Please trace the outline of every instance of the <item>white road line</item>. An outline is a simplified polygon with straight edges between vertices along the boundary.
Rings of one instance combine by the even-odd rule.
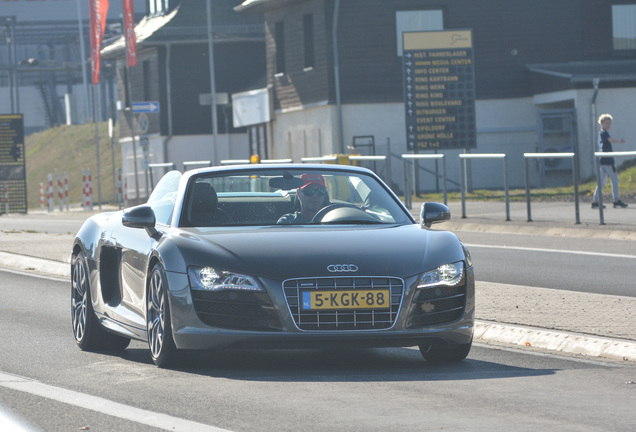
[[[482,248],[499,249],[514,250],[536,252],[542,252],[557,253],[592,256],[599,256],[613,258],[636,259],[636,255],[617,254],[596,252],[584,251],[563,250],[557,249],[534,248],[510,246],[489,245],[475,244],[465,244],[469,248]]]
[[[227,430],[159,413],[133,407],[102,398],[49,385],[23,377],[0,372],[0,387],[3,387],[23,392],[97,412],[111,416],[160,429],[172,431],[195,432],[230,432]]]

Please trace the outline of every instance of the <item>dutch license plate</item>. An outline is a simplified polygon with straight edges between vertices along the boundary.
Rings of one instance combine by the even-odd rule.
[[[302,292],[302,310],[319,310],[323,309],[336,310],[371,309],[388,309],[390,306],[390,294],[389,290],[339,290],[335,291],[306,291]]]

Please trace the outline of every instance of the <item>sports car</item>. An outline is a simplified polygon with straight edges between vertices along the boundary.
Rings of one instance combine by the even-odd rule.
[[[432,224],[450,219],[449,207],[432,201],[422,204],[419,223],[380,177],[363,167],[322,164],[253,164],[168,172],[156,186],[145,204],[119,211],[98,214],[86,220],[75,238],[72,251],[71,316],[74,339],[81,350],[124,350],[132,339],[148,342],[151,359],[158,367],[169,367],[181,358],[182,350],[368,347],[417,347],[427,361],[462,361],[470,352],[473,337],[475,297],[473,265],[468,250],[452,232],[431,229]]]

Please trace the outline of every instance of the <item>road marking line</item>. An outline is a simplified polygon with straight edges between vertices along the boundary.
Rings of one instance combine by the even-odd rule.
[[[507,246],[490,245],[474,244],[466,244],[467,247],[472,248],[483,248],[500,249],[515,250],[535,252],[543,252],[562,253],[579,255],[594,256],[598,256],[614,258],[636,259],[636,255],[617,254],[596,252],[582,251],[578,251],[554,249],[534,248],[523,247]]]
[[[23,377],[0,372],[0,386],[64,403],[133,422],[169,431],[198,432],[230,432],[227,430],[159,413],[141,409],[115,402],[99,397],[49,385]]]

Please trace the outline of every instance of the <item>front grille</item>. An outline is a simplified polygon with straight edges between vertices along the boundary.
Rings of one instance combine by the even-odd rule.
[[[277,331],[283,329],[267,294],[261,293],[226,290],[227,291],[207,291],[191,290],[195,310],[200,320],[207,325],[215,327],[233,329],[267,331]]]
[[[299,329],[304,330],[373,330],[390,328],[394,323],[399,311],[404,289],[404,283],[402,279],[383,277],[342,277],[340,278],[313,278],[288,280],[283,283],[284,291],[287,302],[295,322]],[[379,309],[325,310],[304,310],[301,306],[301,297],[303,292],[312,291],[333,291],[336,290],[366,290],[390,290],[390,304],[388,309]]]
[[[464,314],[466,299],[466,283],[453,287],[439,287],[424,289],[418,292],[414,298],[413,307],[409,317],[408,327],[418,327],[442,324],[457,321]]]

